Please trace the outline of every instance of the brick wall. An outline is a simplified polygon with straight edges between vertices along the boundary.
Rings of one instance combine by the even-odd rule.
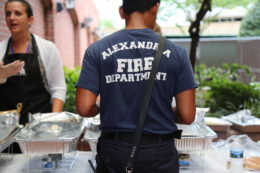
[[[55,34],[54,37],[54,41],[56,44],[60,52],[61,56],[63,60],[64,65],[70,68],[73,68],[75,63],[75,34],[74,25],[70,15],[68,11],[66,10],[54,14],[54,30]]]
[[[76,0],[75,8],[72,12],[64,8],[61,12],[54,12],[54,41],[59,49],[64,63],[66,67],[72,68],[76,66],[80,66],[82,64],[82,60],[86,49],[94,40],[93,32],[99,24],[98,13],[94,4],[92,0]],[[91,17],[93,20],[89,29],[85,28],[80,28],[81,24],[87,17]],[[56,9],[55,4],[54,5],[54,9]]]
[[[31,28],[31,30],[33,33],[38,35],[39,36],[44,38],[45,36],[45,29],[44,10],[43,5],[40,0],[28,0],[28,1],[31,5],[33,9],[34,13],[34,22]]]
[[[79,65],[81,65],[86,48],[95,40],[95,35],[93,35],[94,30],[99,26],[99,17],[98,12],[93,1],[95,0],[77,0],[76,3],[76,7],[75,9],[77,13],[78,17],[79,23],[82,23],[83,22],[85,18],[90,17],[92,18],[92,22],[90,24],[90,28],[79,28],[79,36],[80,40],[79,49]],[[86,4],[87,5],[82,5],[82,4]]]
[[[0,0],[0,41],[5,39],[9,37],[10,35],[9,31],[6,25],[5,19],[4,8],[4,0]]]
[[[53,9],[51,8],[47,9],[45,11],[44,17],[45,15],[44,21],[45,19],[45,38],[49,40],[54,41],[54,26],[53,22],[54,24],[53,15]]]

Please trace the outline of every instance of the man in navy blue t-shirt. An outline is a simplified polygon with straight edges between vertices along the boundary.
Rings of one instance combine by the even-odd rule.
[[[82,116],[86,117],[90,117],[94,116],[98,113],[99,109],[96,105],[97,96],[100,95],[101,100],[100,107],[101,128],[102,133],[98,143],[98,150],[99,158],[97,161],[97,173],[104,173],[108,172],[115,173],[123,173],[128,159],[135,130],[144,95],[145,89],[151,70],[155,54],[158,48],[160,36],[150,29],[154,27],[159,6],[160,0],[123,0],[123,4],[120,8],[120,15],[126,22],[126,29],[119,31],[100,40],[90,46],[86,51],[83,62],[81,73],[77,83],[77,93],[76,104],[78,113]],[[179,172],[178,155],[173,140],[174,135],[177,131],[176,122],[180,123],[189,124],[193,122],[195,114],[195,90],[196,86],[190,62],[184,49],[167,40],[160,64],[146,117],[139,149],[134,167],[134,173],[175,173]],[[176,100],[176,107],[172,108],[171,104],[174,96]]]

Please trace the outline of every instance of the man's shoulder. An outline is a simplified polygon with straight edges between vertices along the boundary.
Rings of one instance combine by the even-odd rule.
[[[121,37],[123,33],[121,30],[119,31],[117,31],[111,34],[106,36],[99,40],[94,43],[95,44],[103,44],[105,42],[110,42]]]
[[[170,57],[174,58],[175,61],[183,61],[187,55],[187,50],[183,47],[182,46],[177,44],[172,41],[167,39],[166,42],[166,53],[167,51],[170,55]]]
[[[182,51],[185,49],[183,47],[179,45],[168,39],[166,39],[166,45],[170,48],[175,50],[176,51]]]
[[[98,40],[90,45],[88,48],[88,50],[92,50],[99,49],[114,42],[118,41],[119,38],[122,37],[122,32],[120,31],[116,31],[118,32],[115,32],[102,38],[99,40]]]

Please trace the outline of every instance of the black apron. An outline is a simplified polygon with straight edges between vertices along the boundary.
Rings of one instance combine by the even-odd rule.
[[[51,112],[52,110],[51,97],[44,85],[40,70],[39,62],[38,59],[39,53],[37,45],[34,37],[32,34],[32,47],[33,53],[17,53],[8,55],[8,52],[11,45],[11,37],[9,40],[5,55],[3,60],[4,64],[8,64],[16,60],[20,60],[25,62],[24,70],[26,74],[22,76],[13,76],[8,78],[6,82],[0,86],[0,111],[3,111],[16,109],[16,105],[21,102],[23,106],[20,116],[20,121],[19,123],[25,125],[28,121],[28,113],[44,113]]]

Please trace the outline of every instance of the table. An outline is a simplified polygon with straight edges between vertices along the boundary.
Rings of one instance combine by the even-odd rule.
[[[12,159],[3,167],[0,170],[1,173],[26,173],[27,171],[27,155],[25,154],[15,154]],[[94,156],[92,152],[79,152],[78,157],[77,157],[73,166],[69,171],[54,171],[57,172],[63,172],[76,173],[91,173],[93,172],[90,166],[89,165],[88,160],[94,158]],[[50,171],[45,171],[46,173],[50,173]],[[38,170],[37,172],[39,173]],[[36,172],[35,170],[34,172]]]
[[[231,172],[222,165],[224,164],[219,164],[215,159],[213,153],[207,152],[204,157],[205,161],[205,165],[206,165],[204,169],[192,170],[191,169],[181,170],[180,173],[227,173]],[[16,154],[18,155],[14,155],[14,156],[10,162],[0,169],[0,173],[26,173],[27,171],[27,167],[26,169],[27,163],[27,155],[25,154]],[[68,172],[71,173],[91,173],[93,172],[89,165],[88,160],[94,158],[94,156],[92,152],[79,152],[78,156],[73,166]],[[249,171],[248,171],[244,171],[244,173],[253,173]],[[47,173],[51,173],[46,171],[45,171]],[[63,173],[66,171],[62,171]]]
[[[225,140],[229,137],[235,135],[242,135],[244,134],[249,136],[254,142],[258,142],[259,141],[260,143],[260,133],[244,133],[238,130],[231,127],[232,128],[230,128],[226,131],[215,131],[217,134],[217,138],[213,139],[213,141],[217,141],[221,139]]]

